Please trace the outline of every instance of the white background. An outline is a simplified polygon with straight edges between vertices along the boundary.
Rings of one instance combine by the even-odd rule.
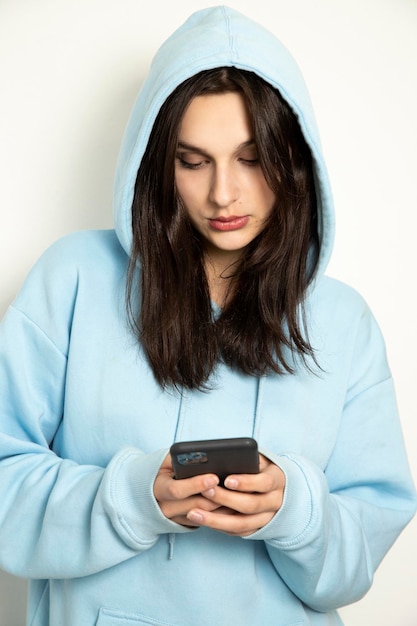
[[[417,478],[416,378],[416,292],[417,130],[417,4],[416,0],[231,0],[228,4],[266,25],[289,47],[302,68],[313,99],[333,186],[337,212],[336,246],[329,273],[355,286],[367,298],[384,332],[397,390],[405,437],[413,473]],[[111,226],[113,174],[122,132],[134,98],[156,48],[191,12],[208,4],[200,0],[0,0],[0,314],[6,309],[31,265],[45,248],[58,237],[73,230]],[[364,600],[341,611],[347,626],[415,626],[417,622],[417,523],[415,519],[404,532],[376,574],[374,586]],[[24,625],[25,582],[0,573],[0,626]]]

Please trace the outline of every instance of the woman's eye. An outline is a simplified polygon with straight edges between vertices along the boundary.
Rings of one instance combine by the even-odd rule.
[[[241,158],[241,162],[246,165],[249,166],[257,166],[259,163],[259,159],[257,158],[252,158],[250,159],[246,158]]]
[[[198,169],[204,165],[205,161],[203,160],[196,161],[192,160],[188,160],[182,156],[178,154],[177,159],[181,167],[188,169]]]
[[[245,165],[250,166],[256,166],[259,164],[259,160],[257,152],[252,150],[247,152],[243,152],[239,157],[240,162]]]

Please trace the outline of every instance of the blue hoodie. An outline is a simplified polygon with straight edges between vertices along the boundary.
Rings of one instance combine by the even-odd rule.
[[[0,567],[18,576],[31,578],[27,622],[32,626],[196,626],[262,626],[341,625],[336,609],[361,597],[369,589],[375,569],[415,511],[416,498],[407,463],[389,368],[380,331],[366,303],[353,289],[324,275],[333,243],[334,218],[330,188],[309,98],[295,62],[271,33],[229,8],[218,7],[197,12],[159,49],[133,111],[124,137],[115,184],[115,230],[77,232],[58,241],[38,261],[0,325]],[[155,117],[165,99],[181,81],[203,69],[231,65],[254,71],[280,90],[295,112],[313,154],[319,207],[319,259],[306,299],[310,338],[324,372],[317,376],[302,368],[293,375],[247,377],[220,364],[213,375],[213,389],[209,393],[164,391],[157,385],[140,348],[128,328],[125,311],[125,277],[131,243],[131,208],[135,178]],[[258,440],[262,452],[283,469],[287,479],[283,507],[267,525],[247,538],[234,537],[207,529],[190,530],[164,517],[153,495],[153,481],[172,441],[250,435]]]

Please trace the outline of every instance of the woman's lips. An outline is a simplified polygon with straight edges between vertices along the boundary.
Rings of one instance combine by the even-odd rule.
[[[230,216],[228,217],[220,217],[213,219],[208,220],[210,225],[214,230],[221,231],[230,231],[237,230],[243,228],[247,224],[249,220],[249,216]]]

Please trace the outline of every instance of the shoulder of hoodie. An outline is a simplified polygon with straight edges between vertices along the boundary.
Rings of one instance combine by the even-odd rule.
[[[43,299],[48,299],[56,305],[59,301],[62,307],[71,310],[81,284],[85,291],[103,289],[119,283],[126,272],[128,257],[121,245],[114,230],[108,230],[84,230],[71,233],[60,238],[50,245],[35,263],[29,272],[22,286],[13,303],[14,307],[28,313],[39,308]]]
[[[313,300],[322,299],[333,301],[331,302],[342,300],[345,302],[347,300],[353,304],[363,305],[365,302],[364,298],[358,290],[356,290],[352,285],[326,274],[316,280],[311,291],[311,296]]]
[[[35,264],[33,270],[40,270],[49,274],[63,275],[74,270],[78,273],[90,272],[95,273],[101,273],[110,266],[126,266],[128,258],[119,241],[114,229],[102,230],[82,230],[65,235],[57,240],[48,247]]]
[[[323,325],[338,326],[341,331],[349,327],[351,328],[365,318],[369,320],[376,320],[364,296],[352,286],[335,278],[325,275],[316,282],[306,298],[306,310],[310,311],[314,318],[321,321]]]

